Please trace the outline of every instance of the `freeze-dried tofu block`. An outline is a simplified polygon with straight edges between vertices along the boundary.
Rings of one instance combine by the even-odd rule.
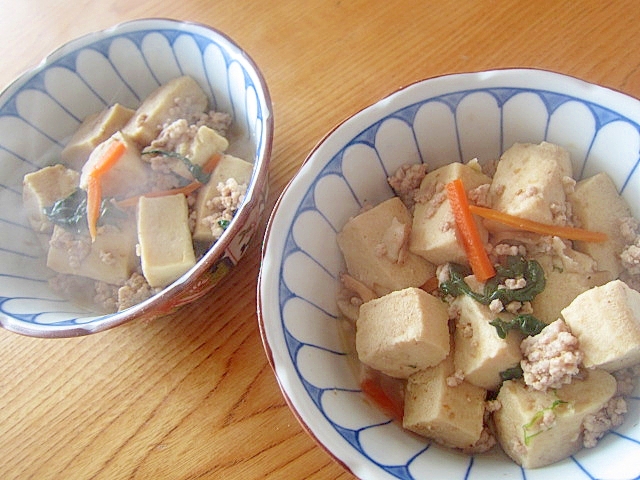
[[[464,381],[453,386],[448,380],[454,372],[452,357],[449,357],[438,365],[414,374],[407,380],[403,421],[403,427],[446,446],[464,449],[474,446],[480,438],[483,428],[483,419],[485,408],[486,390]]]
[[[399,198],[393,197],[349,220],[337,237],[338,244],[343,254],[349,274],[379,294],[410,287],[417,287],[423,285],[427,279],[435,275],[435,266],[424,259],[408,250],[408,245],[412,221],[411,214]]]
[[[580,343],[580,348],[584,354],[584,365],[588,368],[598,367],[611,372],[640,363],[640,292],[632,289],[621,280],[614,280],[604,285],[592,288],[578,295],[562,312],[563,318]]]
[[[448,313],[445,304],[438,298],[418,288],[410,287],[367,302],[361,306],[356,326],[356,348],[360,361],[392,377],[405,378],[421,369],[438,364],[448,355],[450,344],[448,325]]]
[[[164,287],[177,279],[195,265],[195,255],[188,222],[188,211],[186,199],[183,194],[173,195],[153,198],[141,197],[138,204],[138,238],[142,269],[147,282],[153,287]]]

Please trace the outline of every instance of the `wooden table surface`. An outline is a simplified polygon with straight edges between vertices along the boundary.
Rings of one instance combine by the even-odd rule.
[[[354,478],[309,437],[286,406],[262,347],[256,319],[256,282],[260,261],[260,238],[256,238],[241,263],[211,295],[173,315],[144,324],[134,323],[94,335],[70,339],[34,339],[0,329],[0,479],[258,479],[347,479]],[[224,31],[246,49],[261,68],[272,95],[276,128],[270,176],[269,210],[315,144],[335,125],[357,111],[401,87],[418,80],[442,74],[510,67],[536,67],[572,75],[640,97],[640,9],[637,1],[388,0],[382,3],[369,0],[137,0],[3,0],[0,4],[0,84],[1,88],[68,39],[130,19],[145,17],[166,17],[203,22]]]

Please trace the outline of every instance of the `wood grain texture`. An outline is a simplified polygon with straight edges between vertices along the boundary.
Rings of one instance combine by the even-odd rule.
[[[299,479],[353,479],[304,431],[286,405],[264,354],[256,321],[256,282],[260,261],[260,238],[256,238],[241,263],[213,293],[173,315],[147,323],[130,324],[91,336],[57,340],[35,339],[0,330],[0,478],[5,479]],[[91,0],[6,0],[0,4],[0,86],[5,87],[21,72],[36,65],[48,53],[74,37],[130,19],[144,17],[168,17],[205,23],[224,31],[246,49],[263,70],[275,107],[275,140],[270,175],[269,210],[311,150],[332,128],[355,112],[402,87],[421,79],[450,73],[512,67],[536,67],[568,74],[640,97],[640,49],[636,48],[640,11],[636,1],[566,0],[518,1],[484,0],[389,0],[381,3],[362,0],[263,0],[182,0],[178,2],[151,0],[98,2]]]

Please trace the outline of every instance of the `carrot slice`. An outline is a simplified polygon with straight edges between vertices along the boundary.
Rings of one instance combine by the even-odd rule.
[[[154,191],[126,198],[115,202],[116,206],[120,208],[126,208],[136,206],[141,197],[156,197],[167,196],[182,193],[186,196],[193,192],[202,186],[202,182],[194,181],[184,186],[173,189]]]
[[[102,156],[94,166],[90,174],[91,175],[101,176],[114,166],[124,153],[126,148],[124,143],[114,139],[110,144]]]
[[[515,216],[489,208],[470,205],[469,208],[472,213],[487,219],[493,220],[498,222],[518,229],[540,234],[545,235],[559,236],[570,240],[574,240],[586,242],[605,242],[608,238],[608,234],[601,232],[593,231],[572,227],[552,225],[546,224]]]
[[[209,159],[202,167],[202,171],[206,173],[209,173],[214,172],[213,171],[220,161],[222,157],[222,154],[218,153],[214,153]]]
[[[456,179],[446,185],[447,196],[454,215],[458,233],[466,253],[472,272],[479,281],[483,282],[496,275],[495,269],[488,256],[471,212],[467,196],[461,179]]]
[[[362,381],[360,387],[364,394],[369,398],[384,412],[389,415],[394,419],[400,421],[402,420],[404,413],[404,409],[402,404],[392,399],[375,380],[369,378]]]
[[[97,225],[100,215],[102,199],[102,190],[101,177],[112,168],[123,155],[126,148],[122,142],[115,140],[110,143],[106,150],[93,167],[89,173],[87,179],[87,220],[89,232],[92,242],[95,241],[97,233]]]
[[[436,290],[439,286],[439,280],[437,276],[433,276],[428,279],[427,280],[420,288],[425,291],[429,293],[431,293]]]
[[[92,242],[95,241],[97,233],[97,224],[100,214],[102,199],[102,187],[99,178],[89,174],[87,186],[87,219],[89,232]]]

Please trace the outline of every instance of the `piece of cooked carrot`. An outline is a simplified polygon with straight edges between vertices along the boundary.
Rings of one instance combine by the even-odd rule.
[[[92,242],[95,241],[97,233],[97,225],[100,215],[102,199],[102,187],[101,180],[102,176],[112,168],[124,154],[126,149],[125,144],[115,139],[107,146],[106,150],[98,160],[88,174],[87,181],[87,220],[89,232]]]
[[[431,293],[438,289],[439,285],[439,280],[437,276],[433,276],[426,280],[426,281],[420,288],[425,291],[429,293]]]
[[[87,219],[89,232],[92,242],[95,241],[97,234],[97,225],[100,214],[102,199],[102,186],[99,178],[95,176],[89,175],[87,186]]]
[[[167,196],[182,193],[187,196],[202,186],[203,184],[197,181],[194,181],[184,186],[172,189],[153,191],[120,200],[115,202],[116,206],[120,208],[127,208],[136,206],[140,197],[156,197]]]
[[[519,229],[543,235],[557,236],[572,240],[587,242],[604,242],[609,238],[606,233],[565,226],[551,225],[515,216],[496,210],[484,207],[470,205],[469,207],[472,213],[482,217],[488,219]]]
[[[218,164],[222,158],[222,154],[220,153],[214,153],[209,159],[202,167],[202,171],[208,174],[212,172]]]
[[[113,140],[109,145],[106,150],[93,167],[89,175],[101,176],[112,168],[123,155],[125,153],[126,147],[123,143],[118,140]]]
[[[496,271],[488,256],[481,238],[474,218],[469,207],[469,203],[463,183],[460,179],[456,179],[446,185],[447,197],[454,216],[458,232],[470,265],[472,272],[479,281],[483,282],[496,275]]]
[[[385,413],[390,416],[395,420],[402,421],[404,413],[404,408],[401,402],[394,401],[374,379],[366,378],[361,382],[360,387],[364,394],[369,398]]]

